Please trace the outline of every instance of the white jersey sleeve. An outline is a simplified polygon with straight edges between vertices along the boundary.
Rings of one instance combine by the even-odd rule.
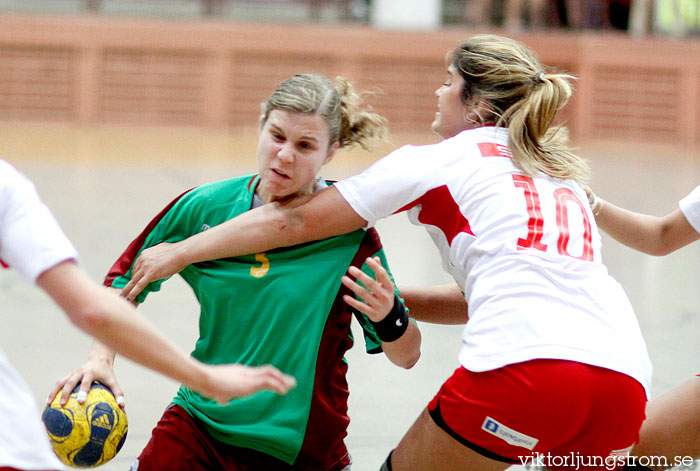
[[[688,221],[695,230],[700,234],[700,186],[698,186],[687,196],[680,200],[679,205],[682,212]]]
[[[438,180],[426,174],[437,169],[426,164],[428,157],[429,147],[404,146],[391,153],[378,161],[366,171],[348,179],[339,181],[334,185],[357,214],[367,221],[369,226],[373,226],[378,220],[400,211],[413,204],[429,190],[432,182]],[[367,188],[371,188],[371,198],[366,194]]]
[[[0,260],[15,270],[26,280],[32,283],[45,271],[63,261],[77,258],[76,251],[61,229],[50,211],[40,199],[33,184],[23,175],[6,162],[0,160]]]

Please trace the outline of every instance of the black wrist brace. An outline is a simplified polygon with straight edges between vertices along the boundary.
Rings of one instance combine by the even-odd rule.
[[[391,310],[383,320],[376,323],[370,320],[379,339],[384,342],[392,342],[400,338],[408,328],[409,320],[406,309],[400,300],[397,295],[395,295],[394,304]]]

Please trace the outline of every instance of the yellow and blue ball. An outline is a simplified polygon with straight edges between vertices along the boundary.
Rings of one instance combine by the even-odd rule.
[[[92,468],[103,464],[114,458],[123,445],[127,435],[128,425],[126,413],[119,407],[111,390],[102,384],[94,382],[83,404],[79,404],[77,399],[80,383],[74,388],[66,405],[62,407],[59,402],[60,391],[43,412],[42,419],[56,455],[66,465],[77,468]]]

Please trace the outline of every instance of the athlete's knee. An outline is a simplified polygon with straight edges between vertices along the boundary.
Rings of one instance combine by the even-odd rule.
[[[379,471],[392,471],[391,461],[391,457],[393,452],[393,450],[392,450],[387,457],[385,461],[382,465]]]

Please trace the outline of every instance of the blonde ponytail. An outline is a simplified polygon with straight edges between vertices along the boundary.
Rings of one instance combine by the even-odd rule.
[[[344,77],[336,77],[336,88],[338,92],[341,106],[341,116],[342,116],[338,139],[341,147],[349,146],[357,144],[366,150],[368,142],[385,138],[387,134],[387,122],[385,118],[374,112],[364,104],[362,94],[355,92],[351,84]]]
[[[572,179],[585,184],[589,174],[589,167],[584,160],[572,152],[569,146],[568,131],[563,125],[553,125],[557,114],[566,104],[573,93],[571,82],[575,77],[560,73],[548,73],[527,47],[511,39],[492,35],[479,35],[462,41],[452,53],[453,63],[465,80],[462,100],[474,106],[482,106],[486,112],[482,124],[493,124],[508,128],[510,145],[514,162],[525,174],[533,176],[541,172],[556,178]]]

